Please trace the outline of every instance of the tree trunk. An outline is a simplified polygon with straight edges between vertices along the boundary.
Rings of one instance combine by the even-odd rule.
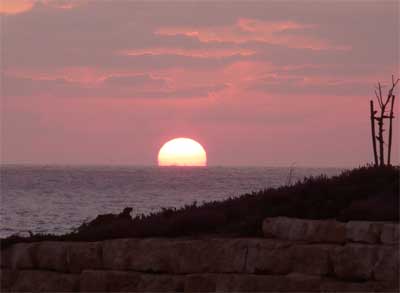
[[[373,101],[371,99],[370,104],[370,110],[371,116],[370,114],[371,123],[372,141],[373,150],[374,158],[374,165],[377,166],[378,166],[378,161],[376,145],[376,141],[375,126],[375,117]]]
[[[384,120],[383,118],[385,109],[382,106],[380,116],[378,120],[378,132],[379,150],[379,160],[380,166],[384,166],[384,147],[383,128]]]
[[[390,165],[391,157],[392,137],[392,121],[394,117],[393,114],[393,110],[395,97],[396,96],[392,95],[391,99],[391,105],[390,116],[389,129],[388,146],[388,152],[387,165],[391,166]]]

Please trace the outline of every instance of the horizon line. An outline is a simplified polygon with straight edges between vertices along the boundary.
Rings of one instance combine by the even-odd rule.
[[[318,169],[325,168],[346,169],[363,167],[373,163],[369,163],[354,165],[292,165],[235,165],[215,164],[203,166],[160,166],[157,164],[116,164],[94,163],[22,163],[0,162],[0,167],[14,166],[27,167],[88,167],[129,167],[168,168],[316,168]]]

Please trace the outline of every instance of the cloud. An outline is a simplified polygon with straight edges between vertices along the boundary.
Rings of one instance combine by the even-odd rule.
[[[17,14],[26,12],[36,7],[41,6],[47,6],[52,8],[61,9],[72,9],[87,2],[84,0],[77,1],[61,0],[2,0],[0,7],[0,14]]]
[[[0,14],[15,14],[25,12],[31,9],[34,5],[34,1],[30,0],[2,0],[0,4]]]
[[[146,75],[124,76],[110,76],[97,82],[85,83],[68,80],[64,78],[48,79],[37,79],[25,77],[6,76],[3,79],[3,95],[5,98],[22,97],[31,97],[36,98],[43,97],[66,98],[115,98],[152,99],[175,99],[204,98],[211,94],[221,91],[227,87],[223,84],[209,84],[169,86],[165,80],[160,78],[154,78]]]
[[[119,55],[130,56],[146,56],[144,55],[153,56],[171,55],[197,58],[223,58],[237,56],[251,56],[255,54],[254,50],[242,48],[222,48],[200,49],[171,48],[149,48],[147,49],[125,50],[118,52]]]
[[[226,26],[198,28],[192,27],[168,27],[160,28],[154,32],[156,35],[167,36],[177,36],[182,35],[191,38],[195,38],[202,42],[224,42],[228,43],[241,44],[249,42],[258,42],[289,47],[290,48],[302,48],[315,50],[330,49],[346,49],[346,46],[340,46],[332,45],[328,42],[320,38],[309,36],[304,29],[313,29],[316,25],[304,24],[291,21],[265,21],[253,19],[240,18],[235,25]]]
[[[103,84],[106,85],[112,86],[133,87],[144,87],[161,88],[166,86],[166,81],[162,79],[156,78],[151,77],[151,76],[143,74],[139,75],[132,75],[134,76],[126,75],[117,75],[108,77],[103,80]]]

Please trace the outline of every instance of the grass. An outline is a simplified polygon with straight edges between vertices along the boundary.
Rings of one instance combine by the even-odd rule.
[[[2,249],[16,242],[28,242],[48,240],[69,241],[96,241],[115,238],[144,237],[175,237],[209,235],[217,235],[235,237],[254,237],[261,236],[261,223],[265,217],[284,216],[308,219],[336,219],[340,221],[359,220],[382,221],[399,221],[399,189],[400,167],[371,167],[367,166],[344,172],[337,176],[330,178],[323,176],[308,178],[294,184],[277,188],[266,189],[218,202],[209,202],[199,206],[193,204],[177,209],[163,209],[159,212],[132,218],[127,212],[116,215],[111,214],[101,215],[89,223],[84,223],[73,232],[63,235],[35,234],[28,237],[22,237],[14,235],[1,240]]]

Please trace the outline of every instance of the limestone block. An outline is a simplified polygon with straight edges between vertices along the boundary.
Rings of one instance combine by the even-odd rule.
[[[369,292],[397,292],[397,290],[393,290],[394,288],[393,284],[388,284],[376,282],[366,281],[368,282],[347,282],[330,279],[332,280],[323,281],[320,287],[320,292],[364,292],[362,293]]]
[[[380,241],[381,232],[383,224],[378,222],[356,221],[351,221],[346,224],[346,238],[347,242],[354,242],[369,243],[373,244],[381,242]]]
[[[1,255],[0,260],[0,267],[2,268],[6,268],[10,269],[11,267],[11,263],[12,247],[8,247],[7,249],[1,249],[0,251]]]
[[[248,246],[248,250],[246,263],[246,267],[245,269],[246,273],[267,274],[285,274],[291,272],[292,262],[292,256],[291,243],[284,241],[265,239],[266,240],[249,241]]]
[[[80,291],[85,292],[176,292],[183,291],[184,285],[184,276],[180,276],[164,274],[147,274],[125,271],[103,271],[90,270],[86,271],[83,271],[80,278]]]
[[[378,252],[377,261],[373,269],[374,278],[379,281],[392,281],[398,284],[399,282],[399,273],[400,275],[399,266],[399,252],[398,247],[392,246],[380,246]]]
[[[400,228],[399,224],[388,223],[384,223],[382,227],[381,238],[381,242],[385,244],[398,244],[399,242],[399,234]]]
[[[331,273],[330,256],[330,252],[333,251],[336,246],[335,245],[319,244],[315,244],[311,245],[296,245],[292,247],[292,253],[291,266],[293,272],[305,274],[310,275],[316,275],[323,276],[327,275]]]
[[[102,269],[102,247],[101,243],[97,242],[72,242],[67,244],[67,271],[69,272],[78,273],[84,270],[97,269]]]
[[[101,265],[101,245],[97,243],[79,243],[57,242],[20,243],[13,246],[2,251],[2,266],[17,269],[30,269],[35,268],[65,272],[78,272],[85,268],[99,268]]]
[[[291,274],[286,276],[278,275],[250,275],[226,274],[224,275],[218,275],[216,283],[216,291],[219,292],[292,292],[311,292],[319,290],[320,282],[321,278],[314,276],[308,276],[300,274]]]
[[[346,233],[345,224],[332,220],[307,220],[282,217],[278,217],[274,218],[268,218],[263,221],[263,225],[262,227],[265,238],[275,238],[296,241],[303,241],[311,243],[344,243],[345,241]]]
[[[1,287],[0,288],[0,292],[3,292],[10,291],[13,285],[17,279],[18,275],[18,271],[16,270],[6,269],[2,269],[0,272],[0,283]]]
[[[81,275],[80,284],[80,291],[85,292],[124,292],[133,292],[138,291],[138,288],[140,280],[140,273],[135,272],[121,271],[94,271],[83,271]]]
[[[287,281],[283,283],[281,291],[292,292],[300,292],[298,291],[307,292],[319,291],[319,289],[322,278],[319,276],[312,276],[300,273],[292,273],[288,275],[287,275],[285,279]]]
[[[233,274],[229,275],[221,275],[217,276],[216,287],[216,292],[259,292],[276,291],[280,291],[283,277],[279,276],[272,276],[242,275]]]
[[[12,287],[10,291],[18,291],[51,292],[67,292],[78,291],[79,287],[79,276],[72,274],[66,274],[54,272],[46,271],[42,271],[22,270],[18,272],[18,276]]]
[[[339,279],[348,280],[352,280],[356,281],[361,280],[371,280],[374,267],[377,262],[378,258],[378,247],[373,245],[355,244],[348,244],[344,246],[335,248],[332,252],[331,257],[333,268],[334,273]]]
[[[184,282],[185,276],[173,275],[147,274],[140,274],[140,277],[137,289],[138,292],[184,292]],[[122,291],[128,291],[127,289]]]
[[[45,242],[41,242],[37,243],[37,246],[34,251],[37,264],[37,268],[44,270],[52,270],[60,272],[68,272],[67,259],[67,251],[68,243],[59,241],[47,241]]]
[[[217,275],[215,274],[193,274],[191,275],[186,275],[184,283],[184,292],[215,292],[216,290],[216,283]]]
[[[107,290],[107,281],[108,281],[106,277],[112,272],[108,271],[94,270],[84,270],[80,275],[80,283],[79,288],[81,292],[106,292]],[[116,290],[116,288],[114,289],[112,290]]]
[[[19,243],[14,245],[11,247],[6,249],[5,255],[6,263],[9,262],[9,267],[12,269],[31,269],[36,267],[35,258],[35,251],[38,243]]]
[[[247,247],[246,241],[239,239],[176,240],[158,239],[123,239],[119,240],[112,240],[103,242],[103,263],[105,268],[117,270],[131,270],[143,272],[172,273],[182,274],[206,272],[240,272],[244,270]]]

